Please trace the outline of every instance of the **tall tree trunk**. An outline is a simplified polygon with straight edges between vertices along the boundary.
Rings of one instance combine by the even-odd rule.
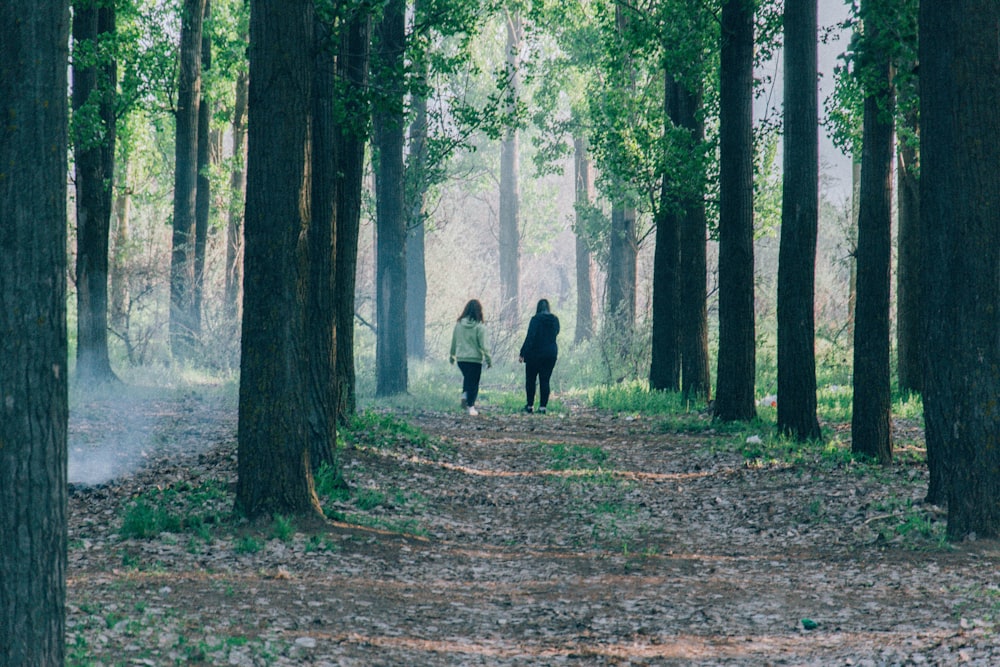
[[[818,439],[821,434],[817,416],[815,352],[815,263],[818,223],[818,169],[817,12],[817,0],[786,0],[784,16],[785,45],[784,76],[785,87],[783,193],[777,293],[778,348],[777,361],[777,423],[779,430],[800,440]]]
[[[650,389],[676,391],[680,390],[680,358],[678,325],[679,299],[680,222],[678,212],[664,194],[657,216],[653,274],[651,363],[649,377]]]
[[[310,466],[307,383],[303,358],[305,277],[300,276],[299,237],[309,222],[304,202],[310,202],[309,152],[314,16],[312,0],[286,0],[280,4],[261,0],[251,0],[249,118],[244,304],[238,434],[238,475],[235,509],[250,519],[275,514],[321,515]]]
[[[922,342],[922,305],[924,301],[921,286],[923,273],[920,225],[920,209],[918,152],[913,145],[903,141],[898,153],[897,184],[898,214],[897,291],[897,355],[898,383],[900,391],[920,393],[923,389],[922,376],[924,353]],[[914,135],[918,134],[916,111],[908,115],[906,121]]]
[[[110,271],[110,328],[124,334],[127,321],[127,305],[130,297],[128,279],[125,266],[129,251],[131,203],[130,174],[131,163],[127,151],[119,160],[118,170],[121,175],[121,181],[118,186],[114,207],[115,220],[114,241],[112,245]]]
[[[403,58],[405,47],[405,0],[388,0],[377,32],[378,64],[375,70],[385,96],[376,106],[374,117],[375,143],[377,147],[376,164],[377,271],[376,282],[376,395],[381,397],[402,394],[407,391],[406,316],[406,215],[404,208],[404,170],[403,166],[404,110]]]
[[[230,200],[228,212],[226,240],[226,270],[224,300],[227,314],[235,320],[239,318],[240,291],[242,283],[242,244],[244,204],[246,185],[246,130],[247,100],[249,77],[244,69],[237,74],[235,89],[235,99],[231,124],[233,152],[233,166],[230,176]]]
[[[662,183],[659,209],[656,213],[656,235],[654,255],[652,304],[652,339],[649,384],[651,389],[676,391],[680,389],[680,260],[681,226],[685,204],[675,192],[677,185],[665,177]],[[668,72],[664,71],[664,90],[665,112],[664,140],[668,138],[680,114],[680,93],[678,84]]]
[[[593,176],[588,152],[587,141],[584,137],[574,137],[574,163],[576,208],[575,219],[575,257],[577,292],[576,323],[574,342],[579,343],[590,338],[594,332],[594,321],[592,259],[584,227],[586,223],[585,211],[591,204],[593,196]]]
[[[857,256],[857,295],[854,346],[854,384],[852,419],[852,451],[886,463],[891,462],[892,452],[890,415],[891,407],[890,378],[890,321],[891,191],[892,186],[893,130],[892,116],[894,103],[889,57],[876,46],[880,29],[877,18],[870,13],[866,23],[866,42],[870,48],[868,62],[874,76],[874,89],[866,91],[864,117]],[[861,7],[864,18],[866,6],[871,13],[871,0]]]
[[[194,324],[191,319],[194,283],[194,255],[198,166],[198,118],[201,90],[201,47],[205,0],[183,0],[180,48],[180,63],[176,111],[175,168],[170,287],[170,341],[172,353],[179,359],[187,359],[192,353]]]
[[[422,61],[413,65],[420,70],[415,92],[411,96],[411,112],[413,119],[409,128],[410,145],[406,173],[406,208],[408,212],[406,257],[407,265],[407,318],[406,331],[408,356],[418,359],[424,359],[426,355],[425,338],[427,285],[425,263],[425,201],[428,188],[427,159],[427,98],[425,93],[427,65]],[[419,7],[414,7],[415,12],[421,11]]]
[[[636,305],[636,277],[637,243],[635,227],[635,209],[617,204],[612,206],[607,277],[607,310],[606,317],[624,332],[631,332],[635,325]]]
[[[334,313],[335,289],[336,184],[338,159],[334,130],[338,120],[336,116],[336,46],[333,35],[335,17],[323,14],[316,17],[314,30],[315,50],[312,91],[311,156],[311,218],[306,236],[308,264],[306,268],[307,283],[306,338],[309,403],[308,421],[310,438],[310,459],[313,471],[317,472],[322,466],[335,467],[336,424],[335,325]]]
[[[686,188],[680,231],[680,269],[679,326],[682,392],[685,398],[709,399],[711,386],[708,350],[707,282],[707,264],[706,251],[707,219],[704,194],[706,180],[703,166],[697,173],[696,186]],[[688,130],[693,150],[704,144],[705,135],[704,124],[699,118],[703,103],[701,92],[678,85],[676,91],[674,124]]]
[[[0,135],[2,241],[0,247],[0,379],[4,399],[0,406],[0,610],[0,665],[64,665],[66,649],[65,616],[67,553],[67,331],[66,327],[67,219],[67,72],[70,17],[66,0],[11,0],[0,3],[0,23],[5,31],[0,49],[0,113],[4,119]]]
[[[750,420],[756,416],[754,397],[755,364],[753,217],[753,153],[752,118],[754,7],[752,0],[726,0],[722,7],[721,20],[720,135],[719,303],[719,344],[716,397],[714,411],[716,417],[725,421]]]
[[[112,45],[116,31],[114,6],[104,6],[91,0],[80,0],[75,8],[73,23],[74,58],[73,69],[74,149],[76,182],[77,252],[76,270],[77,282],[77,381],[83,384],[110,382],[117,379],[111,368],[108,347],[108,309],[109,247],[113,194],[116,123],[115,113],[117,65]]]
[[[519,255],[520,233],[519,207],[520,201],[519,176],[519,135],[516,125],[507,129],[501,144],[500,186],[499,201],[499,254],[501,299],[500,310],[502,326],[511,331],[517,328],[519,316]],[[519,11],[508,10],[506,14],[506,65],[509,78],[507,91],[508,111],[514,113],[520,91],[520,51],[523,32],[522,19]]]
[[[1000,162],[1000,146],[992,139],[1000,133],[1000,80],[997,69],[997,27],[1000,23],[1000,4],[983,0],[965,0],[951,3],[925,2],[920,3],[921,123],[921,225],[925,243],[926,356],[924,383],[924,406],[929,460],[933,450],[932,480],[944,470],[943,488],[948,504],[948,537],[957,540],[973,536],[996,539],[1000,534],[1000,384],[1000,347],[996,341],[1000,325],[1000,225],[996,224],[1000,201],[1000,171],[992,167]]]
[[[337,182],[335,285],[337,293],[335,301],[337,409],[338,423],[346,423],[356,410],[354,348],[355,289],[366,136],[366,130],[371,112],[366,92],[369,66],[371,23],[370,10],[345,1],[338,3],[339,10],[346,13],[338,57],[339,91],[344,107],[344,121],[335,128],[340,177]]]
[[[198,340],[201,334],[202,315],[205,275],[205,268],[211,195],[210,165],[211,161],[211,103],[202,86],[199,103],[197,141],[197,167],[195,219],[195,236],[192,296],[189,317],[194,338]],[[203,74],[211,68],[211,37],[203,29],[201,49],[201,66]],[[205,0],[204,21],[208,20],[211,12],[209,0]]]

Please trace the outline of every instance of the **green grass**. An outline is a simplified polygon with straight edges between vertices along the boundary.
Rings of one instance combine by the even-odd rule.
[[[872,510],[876,514],[869,521],[871,527],[877,534],[880,541],[896,544],[913,549],[928,550],[944,550],[950,548],[946,533],[946,522],[936,515],[932,509],[922,504],[915,503],[912,497],[901,498],[894,495],[882,501],[873,503]]]
[[[551,444],[549,445],[540,445],[539,449],[546,458],[548,468],[561,471],[570,470],[599,470],[608,462],[608,453],[599,446],[568,445],[562,444]]]
[[[124,509],[119,534],[122,538],[149,539],[164,533],[191,533],[206,541],[210,540],[213,528],[224,524],[229,520],[231,501],[223,483],[217,480],[209,480],[197,486],[183,482],[165,489],[153,489],[141,495]]]

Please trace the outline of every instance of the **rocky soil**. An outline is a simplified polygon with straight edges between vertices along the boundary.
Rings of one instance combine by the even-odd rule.
[[[236,414],[232,404],[196,394],[138,400],[126,408],[105,396],[79,402],[71,420],[71,478],[67,645],[70,665],[1000,665],[997,623],[1000,606],[1000,545],[986,540],[947,546],[942,539],[942,511],[919,503],[927,484],[923,464],[910,451],[888,470],[853,464],[838,450],[781,451],[753,445],[753,433],[715,431],[709,423],[679,432],[666,419],[608,414],[567,402],[557,414],[523,416],[485,405],[478,418],[459,413],[369,414],[341,457],[351,493],[322,501],[334,522],[303,526],[283,518],[250,527],[230,519],[236,455]],[[182,524],[143,537],[122,529],[125,522],[149,525],[175,508]],[[921,437],[912,425],[898,424],[913,449]],[[96,465],[108,453],[113,479],[103,480]]]

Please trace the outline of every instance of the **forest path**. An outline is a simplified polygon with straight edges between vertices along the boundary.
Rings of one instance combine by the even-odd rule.
[[[666,420],[618,416],[570,404],[559,414],[512,414],[488,409],[479,415],[415,411],[395,415],[421,431],[344,451],[343,466],[355,495],[332,506],[341,518],[323,537],[297,534],[246,549],[246,536],[215,536],[209,543],[167,533],[152,539],[120,539],[115,521],[131,496],[151,487],[234,479],[234,414],[196,401],[185,409],[176,440],[196,439],[203,419],[208,450],[182,446],[138,474],[105,487],[77,491],[71,498],[70,635],[98,660],[71,664],[400,665],[524,665],[999,664],[995,627],[1000,599],[997,544],[978,543],[954,549],[918,549],[904,540],[886,539],[885,518],[903,512],[920,488],[920,468],[902,464],[887,471],[806,463],[748,465],[731,434],[671,432]]]

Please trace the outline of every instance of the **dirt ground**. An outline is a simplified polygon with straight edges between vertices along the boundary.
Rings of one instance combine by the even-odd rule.
[[[419,428],[345,450],[342,464],[355,495],[332,506],[341,520],[317,530],[251,531],[220,524],[202,538],[181,530],[142,539],[120,537],[123,515],[136,498],[201,488],[214,479],[225,492],[207,502],[231,509],[236,455],[236,415],[233,406],[192,393],[119,407],[104,398],[81,402],[71,417],[71,478],[109,450],[119,468],[112,482],[71,484],[67,647],[72,665],[1000,665],[998,543],[981,541],[946,547],[940,539],[941,510],[919,504],[927,482],[921,463],[899,463],[886,470],[835,462],[820,455],[794,463],[747,459],[741,451],[746,433],[676,433],[665,420],[609,414],[569,403],[555,415],[510,414],[485,404],[480,414],[413,412],[392,416]]]

